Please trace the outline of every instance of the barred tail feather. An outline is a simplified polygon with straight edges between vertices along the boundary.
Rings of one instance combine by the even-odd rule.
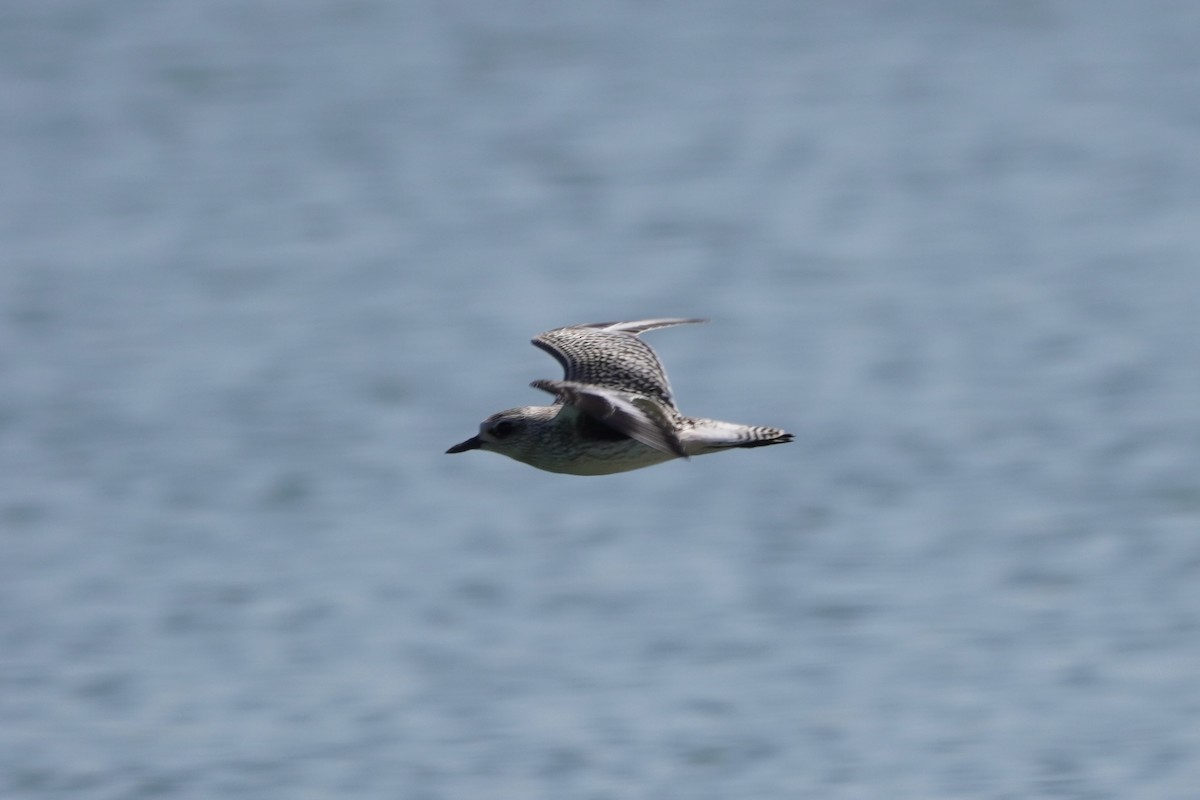
[[[685,447],[690,455],[696,455],[734,448],[751,448],[793,442],[793,435],[781,429],[765,426],[754,426],[704,419],[692,418],[687,430],[680,435]]]
[[[779,429],[762,427],[755,428],[757,438],[732,445],[734,447],[750,448],[792,442],[795,436]]]

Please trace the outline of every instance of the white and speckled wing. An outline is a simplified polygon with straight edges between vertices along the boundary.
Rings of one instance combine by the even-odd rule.
[[[536,380],[532,386],[554,394],[562,404],[616,431],[664,453],[684,458],[688,458],[677,428],[677,413],[670,411],[657,400],[640,394],[630,394],[605,387],[569,381]]]
[[[532,340],[533,344],[554,356],[563,365],[565,381],[645,396],[656,400],[672,412],[676,411],[667,376],[653,349],[638,338],[639,333],[676,325],[706,322],[700,319],[663,318],[637,321],[596,323],[559,328],[542,334]]]

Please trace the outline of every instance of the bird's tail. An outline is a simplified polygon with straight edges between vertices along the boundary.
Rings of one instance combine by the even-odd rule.
[[[765,446],[790,442],[794,439],[793,435],[781,429],[765,426],[755,426],[705,419],[692,418],[690,429],[681,436],[685,450],[691,455],[696,455],[734,448],[748,448]]]

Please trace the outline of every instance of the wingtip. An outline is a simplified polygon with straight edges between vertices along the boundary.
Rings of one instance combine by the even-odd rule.
[[[566,329],[594,329],[602,331],[619,332],[625,332],[635,335],[662,328],[688,324],[707,324],[710,320],[706,318],[648,318],[646,319],[589,323],[570,326]]]

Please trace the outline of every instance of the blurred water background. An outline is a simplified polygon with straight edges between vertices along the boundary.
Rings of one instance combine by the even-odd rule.
[[[553,3],[350,0],[104,2],[12,0],[0,15],[0,798],[1122,798],[1191,800],[1200,777],[1200,5],[1168,0]],[[712,325],[652,332],[685,412],[792,429],[797,442],[598,479],[550,475],[490,454],[443,455],[492,411],[546,399],[525,384],[560,373],[527,339],[551,326],[676,314],[712,317]]]

